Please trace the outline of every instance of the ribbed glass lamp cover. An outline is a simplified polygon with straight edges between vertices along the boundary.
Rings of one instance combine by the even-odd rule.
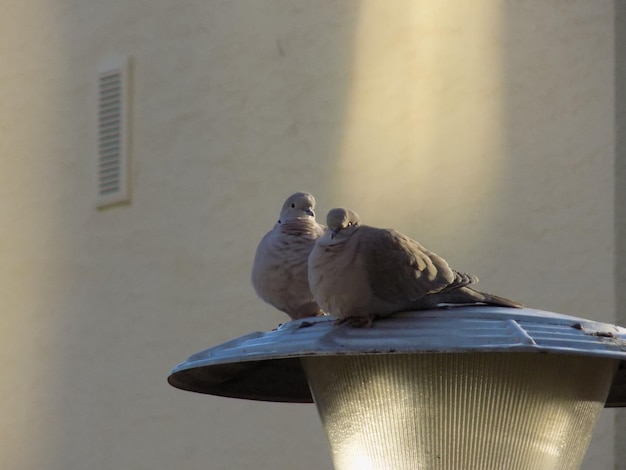
[[[579,468],[589,443],[596,420],[603,407],[619,360],[613,359],[567,355],[550,355],[531,353],[478,353],[469,353],[321,356],[305,357],[301,359],[312,393],[328,437],[336,470],[496,469],[561,470]]]

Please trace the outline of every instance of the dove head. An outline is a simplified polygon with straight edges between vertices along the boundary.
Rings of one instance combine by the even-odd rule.
[[[279,224],[287,221],[309,217],[315,218],[314,207],[315,209],[315,199],[312,194],[305,192],[298,192],[288,197],[282,208],[280,215]]]
[[[330,210],[327,216],[327,226],[331,233],[331,238],[342,236],[348,237],[355,231],[356,231],[360,224],[360,218],[354,211],[343,208],[337,208]]]

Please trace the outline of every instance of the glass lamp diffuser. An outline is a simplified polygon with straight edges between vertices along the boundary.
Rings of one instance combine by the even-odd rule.
[[[330,445],[336,470],[495,469],[575,469],[579,467],[589,443],[596,420],[603,407],[618,361],[561,355],[542,356],[530,353],[453,353],[449,354],[413,354],[303,358],[303,363]]]

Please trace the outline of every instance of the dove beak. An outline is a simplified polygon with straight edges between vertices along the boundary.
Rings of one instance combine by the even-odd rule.
[[[330,229],[330,235],[331,239],[335,239],[334,238],[337,234],[339,231],[340,230],[336,230]]]
[[[312,209],[308,209],[307,211],[306,209],[306,213],[313,217],[315,217],[315,214],[313,210]]]

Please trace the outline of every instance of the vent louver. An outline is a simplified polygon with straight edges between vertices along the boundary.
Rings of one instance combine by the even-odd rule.
[[[128,61],[126,60],[116,66],[107,69],[98,75],[98,165],[97,169],[98,207],[129,201],[130,196],[129,192],[128,175],[129,162],[128,145]]]

